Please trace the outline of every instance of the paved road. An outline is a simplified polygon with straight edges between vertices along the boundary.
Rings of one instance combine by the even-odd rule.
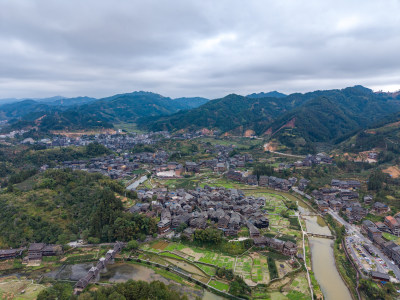
[[[144,182],[148,179],[147,176],[148,175],[145,175],[143,176],[139,179],[134,182],[135,183],[130,184],[127,188],[127,190],[135,190],[140,184]]]
[[[387,267],[393,271],[397,279],[400,280],[400,270],[398,266],[394,264],[392,264],[390,259],[378,248],[367,238],[362,235],[357,227],[348,223],[335,212],[331,209],[327,212],[334,218],[345,227],[348,232],[354,234],[358,239],[366,244],[371,247],[372,250],[386,263]]]

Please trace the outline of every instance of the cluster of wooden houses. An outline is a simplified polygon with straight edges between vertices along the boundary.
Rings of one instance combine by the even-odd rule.
[[[268,186],[273,189],[275,189],[287,191],[297,182],[297,178],[291,178],[290,180],[276,177],[274,176],[260,176],[259,178],[255,175],[244,176],[241,172],[231,170],[227,172],[226,177],[231,180],[244,183],[250,185]]]
[[[209,160],[203,160],[199,161],[199,166],[212,169],[215,172],[224,172],[231,169],[242,168],[246,166],[246,163],[250,163],[254,161],[251,154],[237,154],[231,157],[225,152],[222,153],[218,154],[216,158]]]
[[[36,260],[41,260],[43,256],[55,256],[62,255],[63,251],[63,250],[61,245],[54,244],[36,243],[31,243],[28,249],[28,257],[29,261]]]
[[[134,132],[127,134],[121,134],[122,132],[114,134],[83,135],[75,138],[64,136],[56,136],[49,139],[43,139],[36,141],[29,137],[29,141],[24,140],[23,143],[37,144],[44,145],[47,147],[85,146],[91,143],[96,142],[114,151],[119,152],[132,149],[137,145],[150,145],[155,143],[162,138],[170,138],[169,132],[163,131],[162,132],[158,132],[142,134],[134,133]]]
[[[330,188],[322,188],[318,190],[314,190],[311,194],[314,198],[316,202],[321,213],[325,214],[330,208],[335,211],[342,211],[347,217],[349,222],[352,223],[361,221],[368,213],[368,209],[362,206],[359,200],[359,194],[356,190],[361,186],[360,182],[355,180],[343,181],[333,179]]]
[[[83,291],[87,286],[90,282],[95,281],[98,277],[101,271],[105,269],[107,265],[108,264],[112,262],[117,254],[121,251],[124,246],[124,243],[120,242],[116,242],[112,250],[110,250],[106,253],[105,257],[100,258],[96,265],[96,266],[91,267],[87,274],[76,283],[74,287],[74,293],[75,295]]]
[[[61,245],[52,244],[38,243],[31,243],[29,246],[27,255],[24,259],[24,262],[35,261],[41,260],[43,256],[57,256],[63,254],[63,250]],[[22,256],[23,251],[25,251],[27,247],[22,247],[15,249],[4,249],[0,250],[0,260],[5,259],[12,259],[17,257]]]
[[[295,256],[297,253],[297,245],[294,243],[290,241],[285,241],[275,238],[274,238],[262,236],[261,237],[257,237],[253,238],[254,242],[254,245],[258,247],[269,247],[275,250],[280,252],[285,255],[290,256]]]
[[[124,154],[120,156],[111,155],[94,158],[87,160],[65,161],[57,168],[69,168],[75,170],[81,170],[93,173],[100,173],[110,177],[113,179],[117,179],[132,175],[133,171],[139,168],[139,164],[150,164],[160,166],[165,165],[169,157],[168,153],[164,151],[159,151],[155,153],[145,152],[133,154]],[[46,169],[46,166],[42,166],[42,170]]]
[[[24,246],[23,248],[11,249],[0,249],[0,260],[13,259],[17,257],[23,256],[22,255],[23,251],[27,249]]]
[[[323,153],[319,153],[315,155],[309,154],[302,160],[297,161],[292,163],[281,163],[277,166],[279,171],[296,167],[296,168],[303,167],[311,167],[312,165],[327,164],[332,164],[333,160],[331,157]]]
[[[245,196],[241,190],[233,189],[226,189],[222,187],[206,187],[186,191],[182,189],[174,191],[169,191],[162,189],[155,189],[151,191],[138,191],[138,198],[144,200],[154,200],[150,203],[138,203],[129,209],[133,213],[141,213],[149,215],[150,210],[152,216],[159,215],[158,231],[161,234],[183,227],[188,227],[181,233],[190,239],[196,229],[204,229],[210,225],[214,225],[221,230],[228,236],[236,236],[241,227],[248,226],[251,235],[257,236],[257,228],[265,228],[269,226],[269,221],[266,215],[260,208],[265,205],[265,199],[261,197]]]

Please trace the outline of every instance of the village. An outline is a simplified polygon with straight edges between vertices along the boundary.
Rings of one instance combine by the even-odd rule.
[[[124,183],[128,190],[134,191],[138,198],[125,210],[133,214],[138,213],[157,220],[158,237],[149,237],[141,244],[137,253],[121,255],[122,243],[107,260],[145,262],[160,268],[168,268],[184,278],[189,278],[223,293],[229,291],[229,282],[216,276],[218,268],[233,268],[233,273],[243,278],[248,286],[259,290],[259,283],[268,284],[288,278],[300,281],[299,264],[311,264],[307,244],[302,244],[302,237],[335,239],[334,236],[307,232],[300,226],[306,227],[305,217],[294,211],[299,202],[309,203],[318,216],[334,215],[343,220],[345,228],[353,228],[366,237],[349,232],[345,240],[346,250],[363,278],[373,279],[379,282],[397,282],[400,277],[400,246],[386,237],[400,236],[400,215],[392,215],[389,206],[374,199],[372,194],[359,193],[366,183],[355,179],[333,178],[329,185],[313,190],[308,189],[314,183],[302,175],[302,171],[321,166],[331,166],[335,164],[334,158],[323,153],[305,155],[302,159],[291,159],[265,160],[273,165],[273,175],[256,175],[251,171],[260,160],[260,153],[240,150],[234,143],[209,143],[210,139],[200,133],[171,137],[167,131],[151,134],[103,134],[73,138],[60,136],[42,140],[24,139],[23,144],[44,146],[48,149],[64,147],[84,147],[91,143],[99,143],[111,150],[112,154],[87,159],[60,161],[55,165],[42,165],[39,171],[44,172],[48,169],[69,169],[101,174]],[[235,255],[222,256],[196,246],[196,230],[217,229],[228,243],[250,241],[252,251],[242,257]],[[42,245],[33,243],[28,248],[8,249],[0,250],[0,260],[20,259],[25,266],[42,265],[41,258],[53,255],[62,259],[63,255],[62,245]],[[190,156],[181,157],[179,152],[159,147],[158,143],[166,139],[200,144],[204,152],[190,160]],[[87,286],[100,280],[107,256],[102,257],[76,285],[76,293],[81,292]],[[137,145],[150,145],[153,151],[129,151]],[[302,282],[301,294],[311,293],[310,282]],[[365,218],[372,215],[381,217],[383,221],[373,222]],[[193,264],[202,275],[191,277]],[[190,267],[185,271],[182,260]],[[51,252],[43,250],[51,248],[58,249]],[[34,260],[35,246],[39,249]]]

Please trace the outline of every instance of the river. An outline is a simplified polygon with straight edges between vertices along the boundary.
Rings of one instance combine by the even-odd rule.
[[[312,269],[324,295],[324,298],[328,300],[351,300],[352,298],[350,293],[347,287],[343,281],[336,267],[335,262],[333,248],[333,240],[322,238],[309,237],[309,241],[312,258]],[[327,235],[331,235],[331,231],[322,218],[323,217],[311,216],[304,216],[308,232]],[[300,213],[305,214],[309,213],[309,209],[302,203],[299,206]]]

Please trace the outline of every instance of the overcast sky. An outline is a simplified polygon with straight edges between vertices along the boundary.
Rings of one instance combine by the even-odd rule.
[[[0,0],[0,98],[15,97],[44,97],[56,95],[71,96],[84,95],[98,97],[138,90],[153,91],[169,97],[196,96],[215,98],[231,93],[246,94],[256,92],[276,90],[287,93],[346,87],[361,84],[376,90],[392,91],[400,89],[400,0],[332,0],[305,1],[295,0],[254,1],[216,0],[167,0],[125,0],[66,0]]]

